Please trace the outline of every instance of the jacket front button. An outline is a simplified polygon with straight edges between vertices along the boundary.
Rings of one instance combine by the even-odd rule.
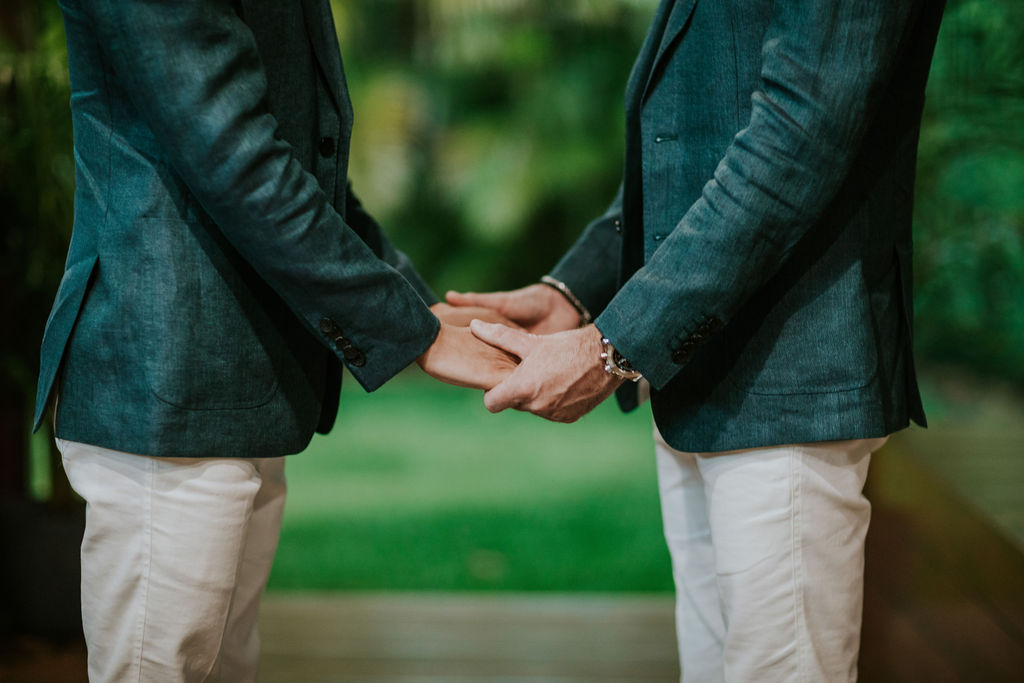
[[[322,157],[330,157],[334,155],[335,151],[335,142],[333,137],[321,137],[319,144],[319,152]]]
[[[622,225],[621,220],[617,219],[614,222],[615,231],[618,233],[622,233]]]

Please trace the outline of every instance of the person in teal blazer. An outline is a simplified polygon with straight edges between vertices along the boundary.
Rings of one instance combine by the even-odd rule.
[[[266,1],[62,0],[68,49],[76,166],[75,223],[65,271],[43,338],[35,422],[37,429],[54,402],[56,433],[70,480],[89,505],[83,550],[83,616],[92,680],[253,680],[258,653],[256,611],[277,542],[284,493],[282,456],[303,450],[314,432],[330,430],[337,411],[342,365],[370,392],[417,359],[427,371],[451,383],[490,388],[513,366],[507,356],[476,340],[467,329],[440,322],[430,309],[434,295],[354,196],[346,174],[353,116],[328,0]]]
[[[526,327],[526,332],[488,323],[472,323],[477,335],[523,359],[517,370],[484,397],[489,410],[515,408],[560,421],[574,421],[627,382],[619,396],[625,408],[636,406],[635,380],[642,376],[651,393],[664,517],[678,594],[677,622],[683,681],[835,681],[855,679],[861,609],[863,548],[870,507],[861,492],[869,458],[888,435],[914,422],[926,424],[912,358],[911,221],[916,151],[927,75],[943,7],[942,1],[844,2],[837,0],[662,0],[626,87],[626,156],[622,187],[609,209],[589,226],[543,283],[503,294],[449,294],[450,303],[491,306]]]

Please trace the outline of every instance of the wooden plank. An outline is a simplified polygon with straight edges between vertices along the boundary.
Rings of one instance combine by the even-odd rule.
[[[913,452],[911,440],[894,438],[892,446],[874,462],[880,467],[869,486],[884,510],[899,516],[889,524],[902,530],[905,539],[916,539],[927,563],[953,578],[965,592],[999,614],[999,618],[1018,642],[1024,642],[1024,549],[1000,529],[994,526],[990,518],[960,496],[928,469],[926,456]]]
[[[88,681],[85,643],[80,639],[71,639],[63,643],[52,643],[40,638],[26,637],[12,638],[5,642],[0,638],[0,683],[84,683]]]
[[[917,456],[929,473],[936,474],[953,491],[1000,526],[1024,553],[1024,454],[1024,397],[1018,388],[990,379],[980,380],[946,368],[928,375],[930,425],[928,429],[913,427],[898,435],[899,443]]]
[[[578,681],[678,681],[671,596],[602,596],[371,594],[269,594],[261,617],[263,640],[262,681],[310,680],[413,681],[427,680]]]
[[[859,679],[871,683],[907,683],[915,681],[926,681],[930,683],[957,683],[962,680],[955,674],[956,669],[948,654],[931,642],[909,615],[892,605],[873,584],[867,583],[865,590],[864,616],[859,667]]]
[[[875,603],[870,612],[866,603],[862,660],[876,672],[904,671],[904,675],[894,680],[935,680],[935,670],[946,670],[952,677],[945,680],[1020,681],[1024,670],[1024,556],[1016,545],[941,482],[910,454],[899,437],[874,458],[867,492],[874,505],[874,517],[868,539],[865,580]],[[895,628],[912,629],[913,637],[904,636],[907,650],[888,652],[883,634]]]

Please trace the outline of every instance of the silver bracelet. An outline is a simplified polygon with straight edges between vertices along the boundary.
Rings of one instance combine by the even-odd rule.
[[[578,299],[564,283],[548,275],[541,277],[541,283],[550,286],[559,292],[573,307],[579,313],[579,327],[582,327],[592,322],[593,318],[582,302]]]

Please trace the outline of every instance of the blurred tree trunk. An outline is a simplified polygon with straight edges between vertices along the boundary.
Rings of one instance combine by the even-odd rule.
[[[27,486],[26,469],[27,437],[25,430],[27,422],[27,405],[23,389],[11,374],[8,368],[0,368],[0,497],[24,497]],[[36,12],[30,10],[28,0],[6,0],[0,7],[0,37],[7,41],[19,52],[25,50],[33,31],[29,30],[35,23]],[[16,283],[0,271],[0,319],[10,334],[22,334],[13,302],[18,298]],[[2,92],[0,104],[9,112],[13,107],[13,87]]]
[[[0,36],[12,43],[16,50],[21,51],[25,50],[31,41],[31,37],[35,33],[34,29],[37,24],[38,13],[35,9],[35,4],[29,0],[5,0],[0,7]]]
[[[0,442],[3,450],[0,459],[0,497],[21,497],[25,495],[27,482],[26,469],[27,436],[25,428],[27,421],[25,397],[19,388],[9,386],[8,382],[4,380],[4,386],[0,387]],[[7,297],[7,288],[0,290],[0,297]]]

